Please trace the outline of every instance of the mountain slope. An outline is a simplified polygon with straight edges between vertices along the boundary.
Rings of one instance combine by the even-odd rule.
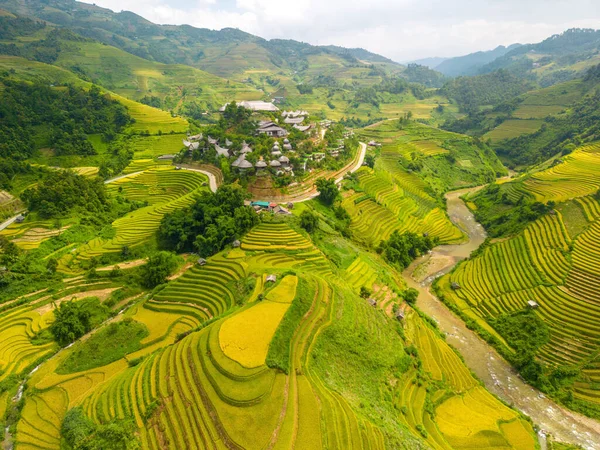
[[[246,70],[257,69],[270,71],[285,70],[301,71],[306,67],[308,56],[322,54],[348,65],[364,61],[369,64],[376,63],[391,70],[402,67],[389,59],[361,49],[344,49],[340,47],[320,47],[290,40],[267,40],[236,29],[227,28],[219,31],[200,29],[190,26],[156,25],[133,13],[126,11],[118,13],[92,5],[68,0],[50,0],[44,3],[27,0],[1,0],[0,6],[8,11],[22,15],[39,18],[55,24],[69,28],[79,34],[119,48],[140,57],[168,64],[184,64],[199,68],[220,76],[242,79]]]
[[[445,75],[454,77],[464,75],[473,75],[477,74],[480,68],[485,65],[504,55],[514,49],[519,47],[521,44],[514,44],[507,47],[501,45],[492,50],[486,51],[480,51],[463,56],[446,59],[434,67],[433,68]]]
[[[536,80],[544,87],[574,78],[593,65],[600,63],[600,30],[586,29],[571,29],[559,34],[554,35],[537,44],[529,44],[513,49],[504,55],[480,68],[481,73],[488,73],[503,68],[524,77]]]

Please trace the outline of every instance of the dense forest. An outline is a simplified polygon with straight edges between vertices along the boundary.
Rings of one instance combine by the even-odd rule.
[[[218,189],[216,193],[205,192],[191,207],[178,210],[165,215],[161,222],[158,233],[158,237],[161,247],[179,252],[188,251],[196,251],[203,257],[209,256],[219,251],[257,224],[259,219],[255,211],[249,206],[244,206],[245,192],[237,186],[225,185]]]
[[[490,74],[468,77],[458,77],[445,84],[441,90],[441,92],[457,103],[462,111],[468,113],[474,113],[478,111],[481,106],[490,105],[496,105],[511,99],[530,90],[534,87],[531,83],[516,76],[507,71],[500,70]]]
[[[91,155],[96,152],[85,136],[89,134],[101,134],[105,140],[110,141],[132,120],[125,107],[105,94],[97,86],[92,86],[89,91],[72,86],[57,88],[40,83],[26,83],[10,79],[10,74],[4,73],[0,80],[3,89],[0,93],[0,158],[8,158],[19,160],[32,156],[37,148],[44,146],[52,147],[56,155]]]

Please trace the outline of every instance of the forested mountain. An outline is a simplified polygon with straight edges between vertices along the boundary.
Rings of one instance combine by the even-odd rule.
[[[325,55],[338,60],[340,65],[365,65],[376,63],[390,70],[400,70],[401,66],[386,58],[361,49],[346,49],[334,46],[321,47],[290,40],[267,40],[236,29],[228,28],[216,31],[188,26],[156,25],[131,12],[125,11],[118,13],[97,6],[70,0],[50,0],[46,2],[31,0],[1,0],[0,7],[19,15],[38,18],[60,26],[66,27],[81,35],[121,49],[143,58],[167,64],[186,64],[220,76],[242,79],[244,71],[250,68],[259,68],[271,71],[284,70],[302,71],[309,68],[311,57]]]
[[[443,62],[451,58],[443,57],[429,57],[427,58],[423,58],[411,61],[406,64],[416,64],[425,66],[431,68],[429,69],[434,69]]]
[[[515,48],[493,61],[481,67],[480,73],[490,73],[499,69],[506,69],[522,77],[537,81],[543,87],[551,85],[574,78],[590,67],[600,62],[600,30],[586,29],[571,29],[559,34],[554,35],[537,44],[528,44]]]
[[[506,100],[487,110],[472,109],[466,117],[446,123],[444,128],[457,132],[470,134],[489,140],[499,155],[510,165],[527,166],[540,163],[559,153],[568,153],[578,145],[598,139],[598,95],[600,91],[600,64],[589,69],[579,78],[549,87],[533,90]],[[465,78],[471,80],[479,77]]]
[[[507,47],[501,45],[492,50],[486,51],[480,51],[462,56],[445,59],[432,68],[439,72],[443,73],[444,75],[453,77],[465,75],[475,75],[479,73],[480,68],[502,56],[514,49],[518,48],[521,44],[513,44]]]
[[[480,107],[488,105],[496,105],[505,101],[509,100],[534,88],[534,84],[524,80],[505,70],[501,70],[488,74],[469,77],[465,76],[459,77],[446,83],[441,90],[442,93],[457,102],[463,111],[468,113],[478,111]]]

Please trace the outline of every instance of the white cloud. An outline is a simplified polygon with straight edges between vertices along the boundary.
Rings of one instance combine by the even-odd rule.
[[[124,7],[156,23],[188,24],[198,27],[216,29],[234,27],[267,38],[288,38],[321,45],[332,44],[350,47],[361,47],[399,61],[403,61],[429,56],[453,56],[491,48],[503,44],[538,42],[551,35],[573,27],[599,28],[600,24],[600,13],[594,0],[573,0],[569,3],[559,0],[370,0],[135,0],[125,2],[114,0],[97,0],[98,5],[119,11]]]

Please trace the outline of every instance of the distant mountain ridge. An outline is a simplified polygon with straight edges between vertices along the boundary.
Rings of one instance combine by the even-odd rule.
[[[447,76],[456,77],[456,76],[475,75],[479,73],[479,69],[485,65],[493,61],[511,51],[521,46],[521,44],[513,44],[507,47],[501,45],[492,50],[486,51],[480,51],[457,57],[447,59],[443,61],[438,65],[433,68]]]
[[[537,79],[542,87],[548,86],[575,78],[586,70],[600,62],[600,30],[588,29],[569,29],[562,33],[553,35],[539,43],[523,45],[513,49],[496,59],[483,66],[479,69],[480,73],[490,73],[499,69],[506,69],[520,76]]]
[[[452,58],[446,57],[429,57],[425,58],[420,59],[407,62],[407,64],[415,64],[427,67],[431,69],[434,69],[443,62]]]
[[[70,0],[0,0],[0,7],[11,13],[43,20],[59,26],[67,27],[80,35],[91,38],[149,60],[169,64],[184,64],[199,68],[223,77],[230,77],[252,68],[272,70],[285,69],[300,71],[308,67],[307,58],[312,55],[325,54],[340,57],[343,63],[349,64],[372,63],[384,64],[394,70],[401,70],[402,66],[387,58],[360,48],[348,49],[336,46],[317,46],[292,40],[278,39],[268,40],[237,29],[227,28],[218,31],[198,28],[188,25],[157,25],[132,12],[116,12],[93,5]]]

